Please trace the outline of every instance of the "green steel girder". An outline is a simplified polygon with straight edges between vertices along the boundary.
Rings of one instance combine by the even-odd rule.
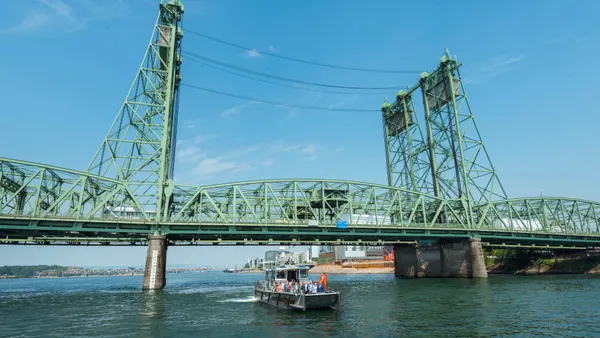
[[[158,17],[155,24],[147,50],[127,96],[109,131],[89,165],[87,171],[100,176],[114,178],[127,184],[136,196],[143,209],[152,210],[157,221],[164,221],[169,208],[172,191],[172,183],[176,137],[181,56],[181,42],[183,33],[180,27],[184,6],[178,1],[171,1],[166,4],[161,3]]]
[[[473,208],[474,226],[483,229],[502,229],[510,231],[525,231],[533,233],[592,234],[600,234],[600,203],[586,200],[560,197],[533,197],[529,198],[518,198],[502,200],[480,205]]]
[[[447,49],[437,68],[430,73],[426,72],[422,73],[419,83],[406,91],[400,91],[392,104],[385,102],[382,107],[388,183],[394,186],[405,187],[447,199],[463,199],[468,207],[507,197],[493,166],[473,117],[459,70],[461,64],[450,57]],[[422,100],[423,125],[420,122],[412,96],[420,89]]]
[[[151,218],[145,212],[134,194],[126,183],[121,181],[102,177],[85,172],[80,172],[63,168],[16,160],[12,159],[0,158],[0,217],[5,215],[47,219],[57,219],[66,218],[78,220],[83,219],[106,218],[108,210],[106,206],[110,206],[112,211],[121,210],[121,215],[130,209],[141,210],[142,217]]]
[[[192,243],[201,242],[217,244],[233,243],[253,245],[286,243],[300,245],[336,243],[341,244],[355,243],[359,244],[378,243],[405,243],[411,241],[423,240],[479,238],[486,243],[500,245],[515,245],[600,247],[600,235],[530,233],[526,231],[480,230],[476,229],[450,228],[395,227],[337,229],[333,226],[313,226],[303,225],[283,226],[279,224],[263,224],[259,226],[247,225],[197,224],[193,226],[183,223],[172,223],[163,225],[170,242],[185,242]],[[7,220],[0,218],[0,244],[15,244],[21,241],[37,242],[37,244],[46,244],[56,242],[69,244],[76,243],[98,242],[111,243],[130,242],[137,243],[146,241],[148,231],[127,229],[116,223],[98,223],[98,221],[82,222],[77,227],[73,221],[57,221],[51,220],[39,221],[34,228],[30,227],[31,220],[24,217]]]
[[[329,236],[358,239],[389,238],[401,239],[415,236],[434,237],[443,234],[447,236],[478,236],[489,232],[493,238],[512,239],[514,234],[523,239],[532,234],[552,241],[549,236],[600,236],[600,203],[575,199],[546,197],[502,200],[474,206],[472,217],[476,222],[468,223],[467,210],[462,199],[448,200],[400,188],[350,181],[295,179],[291,180],[268,180],[232,183],[199,187],[175,186],[171,212],[166,222],[161,222],[162,232],[174,236],[232,236],[236,238],[257,235],[270,238],[274,236],[283,239],[290,236],[310,237],[312,241]],[[61,232],[77,234],[115,234],[145,236],[156,231],[156,218],[139,208],[139,203],[127,185],[119,181],[77,171],[14,160],[0,159],[0,230],[27,232]],[[346,220],[347,229],[337,229],[337,220]],[[133,214],[126,212],[132,208],[143,211]],[[112,212],[107,211],[106,205],[110,205]]]
[[[170,220],[174,222],[196,223],[243,224],[292,224],[297,225],[308,224],[335,225],[338,220],[346,221],[349,227],[408,226],[418,225],[443,227],[450,225],[467,228],[468,224],[461,210],[463,206],[461,201],[448,201],[425,194],[400,188],[350,181],[296,179],[292,180],[266,180],[215,185],[199,187],[176,186],[175,193],[176,198]],[[447,215],[445,222],[439,223],[439,214]]]
[[[412,97],[413,90],[409,91],[402,90],[397,93],[395,104],[383,103],[382,110],[383,128],[386,154],[388,185],[403,188],[428,194],[435,195],[433,185],[430,179],[431,175],[431,169],[428,150]]]

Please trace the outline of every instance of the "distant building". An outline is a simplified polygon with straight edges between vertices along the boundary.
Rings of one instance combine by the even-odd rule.
[[[320,246],[316,245],[314,245],[310,247],[310,261],[314,261],[314,260],[319,258],[320,248]]]
[[[299,264],[306,263],[311,261],[311,249],[308,250],[294,253],[289,251],[282,247],[280,250],[270,250],[265,252],[265,256],[262,264],[266,267],[275,265],[280,264]]]
[[[264,258],[262,257],[257,257],[252,259],[248,258],[248,263],[249,267],[254,269],[263,267],[264,262]]]
[[[382,260],[385,252],[381,246],[364,246],[358,245],[340,246],[326,245],[320,247],[318,258],[323,261],[328,261],[339,260],[343,261],[364,260]]]

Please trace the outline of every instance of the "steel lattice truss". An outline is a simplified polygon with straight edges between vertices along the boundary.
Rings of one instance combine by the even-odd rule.
[[[125,182],[61,168],[15,160],[0,158],[0,213],[10,215],[24,215],[37,218],[66,217],[77,219],[87,219],[101,217],[106,211],[106,206],[110,204],[119,207],[130,207],[141,208],[139,202],[130,187]],[[143,214],[143,218],[150,218],[150,215]]]
[[[450,200],[395,187],[357,182],[324,180],[272,180],[234,183],[200,187],[176,186],[172,210],[166,222],[161,224],[161,232],[190,239],[206,235],[215,240],[224,236],[238,240],[262,234],[261,239],[284,237],[291,240],[308,236],[321,237],[328,235],[340,238],[391,240],[406,237],[412,232],[427,237],[434,231],[448,231],[446,235],[471,233],[501,238],[507,234],[540,234],[589,237],[600,242],[600,203],[573,199],[545,198],[514,199],[487,203],[473,208],[475,223],[470,223],[464,199]],[[0,158],[0,229],[39,235],[46,233],[65,236],[115,236],[124,241],[138,240],[140,236],[153,233],[158,227],[154,215],[139,209],[140,203],[126,183],[77,171],[14,160]],[[337,228],[338,221],[346,221],[347,229]]]
[[[461,204],[449,203],[444,200],[420,193],[399,188],[348,181],[318,180],[297,180],[275,180],[248,182],[191,188],[177,196],[185,195],[190,196],[177,205],[172,221],[179,222],[245,224],[282,224],[305,225],[309,224],[336,225],[338,220],[344,221],[353,226],[422,226],[431,227],[440,213],[453,215],[446,224],[466,226],[466,221],[457,208]]]
[[[415,191],[419,191],[428,194],[434,195],[434,190],[431,178],[431,168],[429,160],[428,148],[416,113],[411,93],[402,90],[397,95],[397,100],[395,104],[384,103],[382,109],[386,154],[388,181],[388,185]]]
[[[420,83],[407,91],[400,91],[394,104],[385,103],[382,107],[386,140],[388,177],[391,185],[403,187],[414,187],[413,189],[448,199],[463,198],[471,205],[477,205],[489,201],[507,198],[489,157],[472,114],[459,71],[460,63],[451,59],[447,50],[438,68],[431,73],[422,73]],[[422,95],[424,123],[420,125],[411,95],[420,89]]]
[[[270,242],[312,243],[369,242],[378,243],[429,238],[476,237],[495,243],[520,243],[588,246],[600,244],[600,203],[566,198],[535,198],[507,199],[483,145],[471,113],[458,70],[459,64],[446,55],[438,68],[430,74],[422,74],[420,83],[409,91],[399,93],[396,102],[382,106],[387,155],[389,186],[339,180],[269,180],[232,183],[199,187],[176,185],[171,181],[176,134],[181,32],[179,25],[184,8],[179,1],[172,0],[166,5],[162,4],[151,40],[133,85],[108,134],[85,172],[0,157],[0,243],[24,240],[37,243],[66,242],[137,243],[154,233],[166,234],[171,241],[223,243]],[[424,125],[419,124],[412,95],[419,87],[423,91]]]
[[[175,135],[177,115],[176,102],[179,91],[179,72],[182,31],[178,26],[184,6],[176,2],[168,5],[162,5],[145,55],[128,94],[110,129],[86,171],[105,177],[110,177],[127,183],[144,208],[155,209],[158,205],[158,213],[163,212],[166,197],[162,188],[172,176],[175,148]]]

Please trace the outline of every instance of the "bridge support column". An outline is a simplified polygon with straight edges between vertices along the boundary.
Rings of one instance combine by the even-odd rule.
[[[163,288],[166,283],[166,263],[167,245],[166,236],[149,236],[148,241],[148,247],[142,290],[158,290]]]
[[[480,239],[469,239],[470,256],[471,266],[471,278],[488,278],[487,268],[485,262],[482,244]]]
[[[440,243],[441,257],[442,266],[441,269],[441,277],[470,278],[487,278],[487,272],[483,255],[482,245],[480,240],[473,239],[465,240],[444,241]]]
[[[395,277],[417,277],[418,267],[418,263],[419,259],[418,255],[419,249],[415,246],[403,244],[395,244],[394,247],[394,265]]]
[[[409,277],[440,277],[453,278],[487,278],[487,272],[483,255],[482,245],[480,240],[473,239],[465,240],[442,240],[438,243],[434,242],[426,246],[414,245],[398,244],[394,246],[394,258],[395,276],[404,278]]]

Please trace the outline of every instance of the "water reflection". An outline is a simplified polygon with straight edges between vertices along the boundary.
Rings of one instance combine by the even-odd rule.
[[[141,295],[140,302],[140,311],[139,313],[142,318],[156,319],[160,319],[164,318],[165,310],[165,292],[161,290],[155,291],[143,291]]]

